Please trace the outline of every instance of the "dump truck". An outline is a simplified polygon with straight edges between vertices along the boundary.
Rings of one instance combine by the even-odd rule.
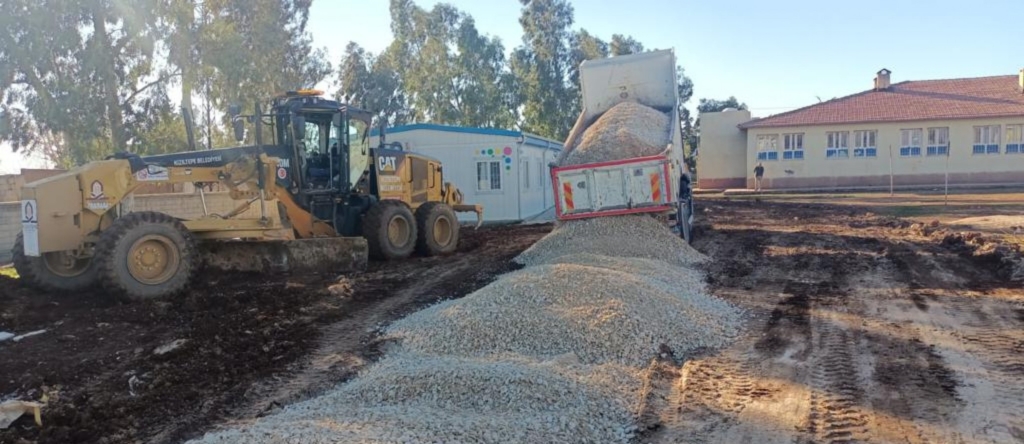
[[[243,115],[236,105],[229,112],[236,139],[242,143],[249,131],[256,144],[209,150],[196,150],[190,116],[185,117],[190,151],[144,157],[124,152],[24,186],[22,193],[22,230],[13,249],[15,269],[27,283],[49,290],[76,291],[99,284],[111,292],[138,299],[166,297],[185,291],[202,266],[238,271],[316,271],[343,272],[364,269],[369,258],[389,260],[406,258],[417,251],[425,255],[448,254],[456,249],[460,228],[455,212],[475,212],[481,222],[483,207],[464,204],[462,192],[452,184],[444,182],[443,165],[435,158],[383,146],[369,147],[372,113],[323,97],[321,91],[298,90],[273,98],[266,114],[257,102],[253,114]],[[187,220],[165,213],[133,210],[133,194],[142,184],[195,184],[203,216]],[[207,209],[206,187],[221,186],[238,205],[232,210],[217,214]]]
[[[688,243],[693,239],[692,227],[694,210],[692,196],[692,180],[685,158],[680,126],[676,60],[673,49],[648,52],[582,62],[579,70],[583,102],[582,111],[564,143],[565,149],[550,171],[558,220],[567,220],[641,213],[662,214]],[[665,149],[656,155],[620,159],[604,162],[564,165],[564,160],[568,158],[586,130],[607,111],[619,103],[631,101],[655,109],[669,116]]]

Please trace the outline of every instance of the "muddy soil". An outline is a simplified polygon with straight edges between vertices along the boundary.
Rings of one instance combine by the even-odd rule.
[[[368,271],[340,278],[330,275],[313,276],[205,275],[190,293],[172,302],[126,303],[98,292],[78,294],[47,294],[19,286],[18,281],[0,276],[0,330],[21,333],[44,329],[45,333],[16,342],[0,342],[0,399],[47,400],[41,429],[27,416],[0,432],[0,443],[176,443],[198,436],[217,424],[250,419],[311,395],[348,378],[377,356],[379,347],[375,339],[379,327],[440,299],[461,297],[514,267],[510,259],[550,231],[550,225],[465,230],[458,253],[442,258],[417,258],[395,263],[372,263]]]
[[[1024,443],[1024,292],[1019,284],[1009,280],[1004,265],[972,246],[974,236],[945,234],[942,227],[927,227],[875,216],[853,207],[721,200],[703,202],[701,237],[696,246],[714,259],[708,269],[713,293],[748,310],[747,332],[730,349],[684,363],[667,389],[657,428],[642,441],[660,443],[821,443],[879,442],[890,443]]]

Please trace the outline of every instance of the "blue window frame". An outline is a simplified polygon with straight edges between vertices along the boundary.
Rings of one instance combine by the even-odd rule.
[[[921,156],[921,146],[923,131],[920,127],[915,129],[905,129],[901,130],[901,138],[900,157],[908,157]]]
[[[1019,154],[1024,153],[1024,124],[1008,124],[1005,131],[1006,139],[1006,148],[1005,152],[1008,154]]]
[[[849,132],[827,132],[827,137],[826,158],[838,159],[839,158],[849,158]]]
[[[877,151],[876,146],[877,130],[858,130],[854,132],[854,149],[853,153],[854,157],[877,157]]]
[[[769,135],[761,135],[757,136],[757,160],[779,160],[778,147],[778,134],[771,134]]]
[[[944,156],[948,154],[948,147],[943,145],[944,146],[928,146],[926,154],[928,156]]]
[[[985,126],[974,126],[974,142],[972,146],[972,153],[977,155],[984,154],[999,154],[1001,141],[1001,125],[989,125]]]
[[[921,156],[921,147],[900,147],[900,156],[905,157]]]
[[[798,160],[803,159],[803,141],[804,133],[791,133],[789,134],[783,134],[783,160]]]

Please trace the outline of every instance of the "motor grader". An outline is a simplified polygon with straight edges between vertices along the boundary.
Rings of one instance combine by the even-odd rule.
[[[342,272],[365,268],[368,257],[385,260],[406,258],[416,251],[429,256],[454,252],[460,235],[456,212],[476,212],[478,224],[482,218],[481,206],[462,204],[462,193],[452,184],[444,182],[442,162],[427,156],[386,147],[382,136],[379,147],[368,146],[372,114],[323,97],[319,91],[299,90],[274,98],[266,114],[257,103],[253,115],[241,115],[237,106],[230,111],[236,139],[241,143],[250,127],[255,145],[196,151],[190,116],[185,119],[192,151],[142,157],[124,152],[24,186],[22,193],[22,230],[13,249],[15,269],[29,283],[52,291],[77,291],[98,283],[111,292],[137,299],[166,297],[184,291],[204,266],[229,270],[314,270]],[[179,184],[195,184],[203,216],[187,220],[159,212],[133,210],[134,192],[144,184]],[[206,189],[218,183],[238,205],[222,215],[208,211]]]

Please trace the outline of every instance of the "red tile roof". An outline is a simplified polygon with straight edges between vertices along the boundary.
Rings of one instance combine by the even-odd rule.
[[[893,84],[889,88],[880,91],[870,90],[791,111],[749,121],[740,125],[741,128],[749,128],[883,122],[990,117],[1024,116],[1024,96],[1021,92],[1018,75],[938,80],[910,81]]]

